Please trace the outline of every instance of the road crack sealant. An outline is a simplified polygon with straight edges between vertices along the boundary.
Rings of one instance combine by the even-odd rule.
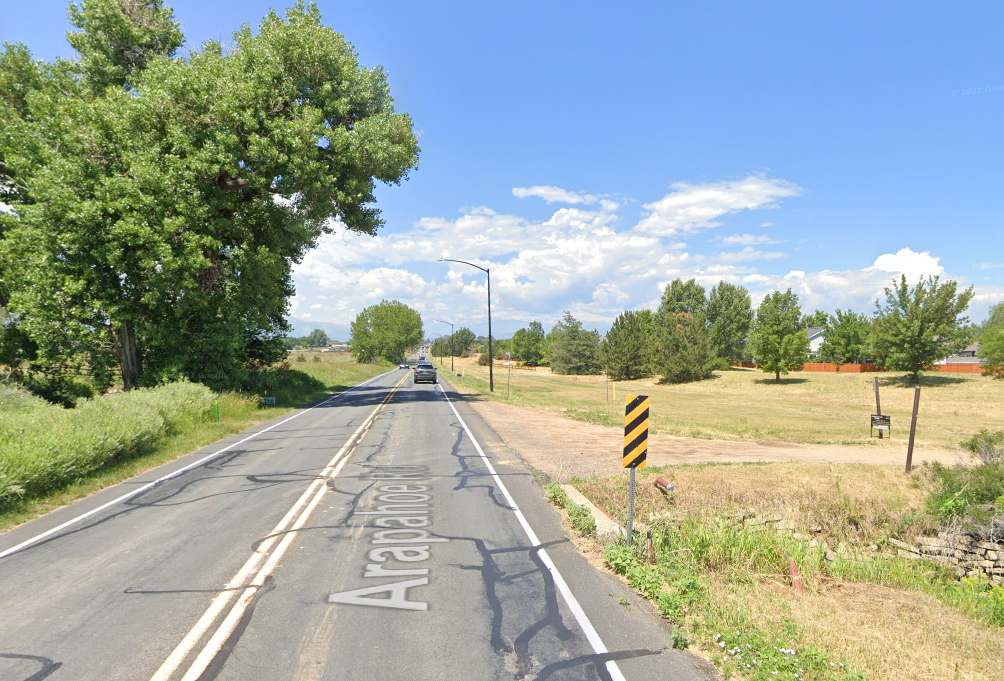
[[[502,493],[532,546],[538,549],[538,558],[550,574],[556,587],[585,635],[596,657],[603,658],[603,677],[615,681],[626,681],[616,661],[616,656],[612,656],[593,625],[545,549],[531,526],[518,506],[475,437],[442,386],[436,386],[449,405],[454,415],[480,456],[484,465],[489,472],[495,484]]]
[[[24,681],[41,681],[45,679],[62,667],[62,663],[54,661],[48,658],[41,656],[24,654],[8,653],[0,653],[0,659],[21,660],[38,664],[42,667],[37,671],[24,679]]]

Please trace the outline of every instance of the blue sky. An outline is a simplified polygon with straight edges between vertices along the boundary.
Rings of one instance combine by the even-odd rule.
[[[550,326],[566,309],[602,331],[620,311],[654,305],[665,282],[679,276],[711,285],[722,279],[748,286],[756,302],[770,290],[792,287],[802,298],[804,308],[873,310],[875,298],[895,275],[941,274],[977,288],[970,316],[980,321],[991,304],[1004,300],[1004,182],[1004,54],[999,47],[1004,5],[997,3],[721,3],[319,2],[325,22],[354,44],[363,63],[387,68],[398,110],[409,111],[421,133],[421,165],[403,185],[381,188],[377,197],[388,225],[376,239],[337,232],[297,267],[293,317],[343,331],[359,309],[394,297],[420,310],[431,333],[449,328],[431,321],[441,317],[485,333],[485,277],[475,269],[434,262],[439,256],[473,260],[492,268],[493,325],[501,338],[535,318]],[[73,55],[63,36],[68,27],[62,0],[3,1],[0,40],[24,41],[39,59]],[[241,22],[256,23],[273,4],[251,0],[178,1],[171,4],[193,50],[209,37],[226,40]]]

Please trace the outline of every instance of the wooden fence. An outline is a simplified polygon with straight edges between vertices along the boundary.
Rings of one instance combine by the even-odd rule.
[[[983,367],[979,364],[940,364],[925,370],[930,373],[955,373],[978,374],[982,373]],[[885,372],[886,368],[872,364],[863,364],[849,363],[841,365],[839,373],[858,373]],[[836,364],[822,362],[806,362],[803,367],[802,371],[811,372],[824,372],[837,373]],[[730,367],[759,368],[759,364],[747,362],[730,362]]]

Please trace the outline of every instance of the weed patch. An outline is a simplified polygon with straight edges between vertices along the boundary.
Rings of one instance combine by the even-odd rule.
[[[922,472],[906,477],[898,467],[819,464],[733,464],[666,467],[642,472],[637,490],[635,528],[651,532],[653,551],[649,556],[640,532],[634,548],[612,543],[603,550],[606,563],[646,597],[674,624],[673,645],[695,647],[729,679],[900,679],[966,678],[991,681],[1004,641],[1004,590],[980,579],[959,579],[951,566],[893,556],[888,542],[905,528],[918,530],[931,520],[925,505],[932,483]],[[576,479],[576,489],[623,521],[626,516],[626,486],[623,476]],[[672,481],[676,489],[668,496],[658,493],[650,481],[653,474]],[[803,591],[794,589],[789,560],[795,563]]]
[[[545,495],[554,504],[566,510],[570,523],[575,531],[584,536],[596,537],[596,529],[595,520],[587,507],[573,502],[558,483],[551,483],[545,487]]]
[[[687,647],[692,636],[727,679],[735,675],[758,681],[813,679],[832,681],[865,679],[863,672],[853,670],[842,661],[835,662],[817,648],[802,642],[797,624],[788,619],[767,628],[750,618],[728,590],[724,592],[709,587],[709,580],[701,576],[695,567],[669,553],[654,564],[649,564],[640,552],[623,544],[610,544],[604,550],[604,559],[615,572],[624,576],[631,586],[648,597],[674,625],[673,647]]]

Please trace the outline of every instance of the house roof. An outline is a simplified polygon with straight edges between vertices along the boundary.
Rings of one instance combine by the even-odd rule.
[[[812,340],[823,335],[824,330],[825,332],[825,327],[809,327],[805,330],[810,340]]]

